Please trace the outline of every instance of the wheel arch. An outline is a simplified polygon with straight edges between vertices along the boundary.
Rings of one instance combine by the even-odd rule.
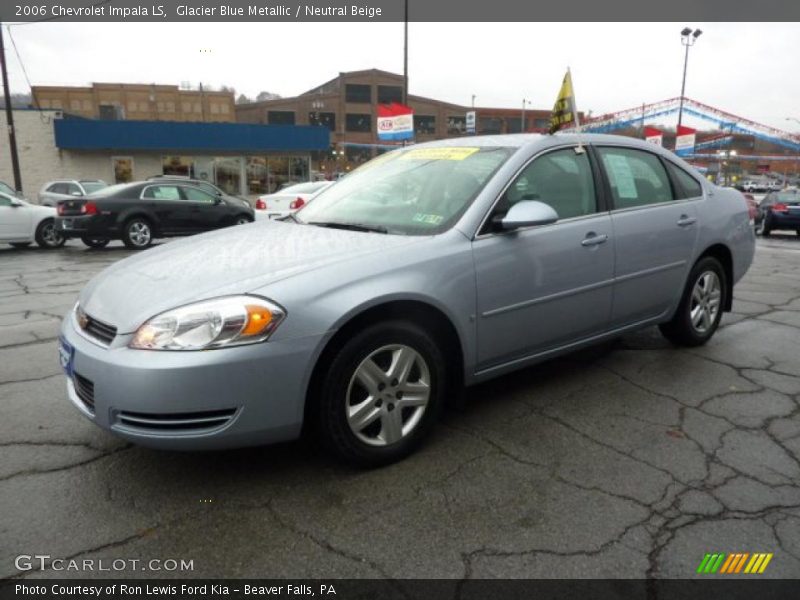
[[[454,392],[453,397],[458,397],[457,391],[463,385],[465,374],[465,359],[464,342],[452,320],[442,309],[425,300],[402,298],[404,299],[383,299],[367,306],[363,306],[347,314],[337,326],[334,335],[329,338],[318,355],[310,375],[306,391],[304,414],[304,424],[309,422],[308,415],[313,406],[326,367],[346,340],[356,331],[382,321],[391,320],[406,320],[421,326],[435,337],[442,346],[442,352],[448,359],[448,363],[455,366],[448,374],[448,385]]]

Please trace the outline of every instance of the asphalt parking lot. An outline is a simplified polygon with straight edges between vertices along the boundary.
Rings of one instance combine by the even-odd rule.
[[[400,464],[374,471],[360,471],[341,466],[304,443],[226,452],[189,454],[151,451],[120,442],[89,423],[68,403],[56,351],[57,325],[88,278],[129,252],[117,244],[96,252],[73,242],[54,252],[0,248],[0,578],[64,575],[109,577],[109,573],[17,571],[15,557],[29,553],[80,559],[193,559],[194,570],[169,576],[221,577],[554,578],[583,577],[691,577],[706,552],[774,552],[763,578],[800,576],[800,237],[791,234],[760,240],[754,266],[735,291],[734,312],[724,316],[723,327],[706,347],[689,350],[672,348],[652,329],[470,389],[463,409],[449,413],[423,450]],[[130,567],[118,575],[164,576]]]

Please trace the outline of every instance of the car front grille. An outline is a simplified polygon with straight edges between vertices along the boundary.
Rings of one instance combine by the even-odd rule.
[[[77,373],[73,373],[73,383],[76,394],[81,401],[90,412],[94,413],[95,408],[94,397],[94,385],[92,381],[82,376]]]
[[[85,319],[83,323],[79,322],[84,332],[88,335],[98,340],[107,345],[110,345],[116,336],[117,332],[117,328],[96,319],[88,315],[85,315]]]
[[[236,413],[236,409],[225,409],[221,410],[186,413],[145,413],[121,411],[117,414],[117,423],[125,427],[140,430],[163,432],[201,432],[221,428],[229,422]]]

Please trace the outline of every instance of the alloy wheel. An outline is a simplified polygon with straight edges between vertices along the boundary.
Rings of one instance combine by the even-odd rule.
[[[704,334],[713,326],[719,313],[722,293],[720,279],[714,271],[705,271],[698,278],[693,288],[690,306],[690,317],[693,328],[699,333]]]
[[[141,221],[136,221],[130,224],[128,231],[130,239],[136,246],[144,246],[148,245],[151,239],[151,231],[149,225]]]
[[[418,426],[429,402],[431,393],[431,381],[429,367],[421,355],[408,345],[394,344],[376,349],[359,364],[350,380],[346,398],[346,418],[351,430],[359,440],[372,446],[386,446],[394,444],[406,437]]]
[[[53,222],[49,222],[42,225],[41,235],[42,239],[48,247],[54,247],[58,246],[61,242],[61,237],[56,230]]]

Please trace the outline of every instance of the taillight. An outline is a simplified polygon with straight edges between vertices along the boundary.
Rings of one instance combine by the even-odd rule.
[[[57,207],[57,214],[60,215],[64,215],[65,213],[65,206],[61,204],[58,204]]]
[[[266,210],[267,208],[267,202],[260,198],[258,198],[255,204],[255,208],[259,210]]]
[[[782,203],[777,203],[770,208],[774,212],[787,213],[788,211],[788,207],[786,204]]]
[[[305,205],[305,201],[302,197],[298,197],[290,203],[289,207],[291,210],[295,210],[299,209]]]
[[[90,201],[84,204],[81,208],[81,213],[88,215],[95,215],[99,213],[97,206],[94,202]]]

